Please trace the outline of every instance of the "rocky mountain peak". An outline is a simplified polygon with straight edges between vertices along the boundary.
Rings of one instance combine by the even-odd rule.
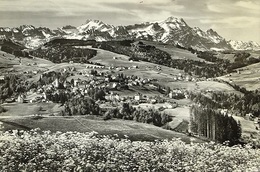
[[[69,25],[53,30],[41,27],[37,28],[31,25],[23,25],[17,28],[0,27],[0,35],[4,35],[8,38],[15,39],[31,47],[30,44],[38,45],[51,39],[57,37],[63,37],[67,39],[86,39],[93,38],[99,41],[105,41],[105,40],[130,38],[135,39],[145,39],[153,41],[159,41],[170,44],[181,45],[185,47],[190,47],[207,50],[214,48],[226,50],[227,49],[260,49],[260,45],[254,42],[249,42],[227,41],[212,29],[204,31],[197,27],[191,28],[182,18],[178,18],[171,16],[164,20],[152,22],[146,22],[125,26],[115,26],[107,24],[102,21],[88,19],[85,23],[80,26],[76,27]]]

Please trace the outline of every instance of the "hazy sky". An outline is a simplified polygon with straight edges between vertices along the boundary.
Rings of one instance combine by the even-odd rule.
[[[109,0],[111,1],[105,0],[0,0],[0,26],[8,26],[10,27],[19,26],[23,24],[31,24],[37,26],[45,26],[53,29],[59,27],[70,24],[71,25],[78,26],[84,23],[86,19],[99,19],[106,23],[116,25],[124,25],[150,21],[157,21],[163,20],[171,16],[182,18],[192,27],[197,26],[204,30],[211,28],[217,31],[219,34],[227,39],[241,40],[246,41],[252,40],[260,43],[260,0]]]

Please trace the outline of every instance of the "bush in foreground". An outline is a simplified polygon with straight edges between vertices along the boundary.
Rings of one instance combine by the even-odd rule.
[[[27,132],[24,131],[20,132],[14,131],[11,133],[6,132],[0,134],[0,171],[258,171],[260,166],[260,150],[253,149],[248,146],[244,148],[238,146],[228,147],[212,143],[197,144],[199,143],[187,144],[177,139],[173,140],[167,140],[151,142],[133,141],[126,139],[120,139],[109,136],[101,136],[94,132],[90,133],[67,132],[63,133],[59,132],[51,133],[47,131],[40,134],[35,130]]]

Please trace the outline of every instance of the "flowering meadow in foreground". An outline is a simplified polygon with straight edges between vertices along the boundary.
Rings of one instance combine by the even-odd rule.
[[[258,171],[260,167],[260,149],[252,149],[249,145],[243,148],[239,146],[229,147],[213,143],[199,143],[187,144],[177,139],[151,142],[141,141],[131,141],[127,139],[120,139],[109,136],[101,136],[94,132],[88,133],[69,132],[63,133],[59,132],[53,133],[47,131],[39,133],[38,129],[30,131],[17,131],[0,133],[0,171],[24,171],[28,172],[33,171],[44,171],[48,172],[55,171],[107,171],[195,171]]]

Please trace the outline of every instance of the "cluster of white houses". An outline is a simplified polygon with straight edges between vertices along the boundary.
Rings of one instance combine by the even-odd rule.
[[[89,69],[102,69],[115,70],[119,71],[131,69],[137,69],[138,67],[137,65],[133,65],[129,67],[123,66],[116,66],[116,67],[112,65],[110,66],[106,66],[92,65],[87,65],[86,68]]]
[[[61,79],[57,78],[50,84],[44,86],[35,91],[38,95],[32,100],[27,100],[30,102],[45,101],[43,102],[47,102],[46,93],[54,95],[55,94],[59,94],[62,92],[68,93],[68,92],[81,95],[87,95],[89,89],[93,88],[104,89],[110,93],[105,97],[109,100],[123,101],[127,98],[120,96],[113,91],[117,91],[122,89],[126,89],[132,86],[142,86],[146,84],[149,86],[157,87],[151,83],[152,80],[148,78],[142,78],[134,76],[123,76],[123,77],[119,74],[111,74],[111,72],[97,72],[93,74],[88,73],[88,78],[81,79],[79,78],[69,82],[68,80],[62,81]],[[157,102],[155,98],[145,98],[142,94],[138,93],[130,99],[141,102],[141,101],[153,103]],[[173,90],[168,94],[169,98],[173,98],[177,95],[186,93],[182,90]],[[26,95],[19,95],[17,102],[23,103],[26,98]],[[73,71],[73,68],[63,69],[64,72],[69,71]],[[62,91],[59,90],[62,89]]]

